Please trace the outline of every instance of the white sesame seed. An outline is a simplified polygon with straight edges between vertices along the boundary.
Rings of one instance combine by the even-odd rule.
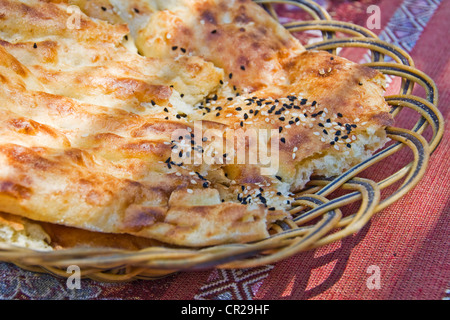
[[[363,126],[367,124],[367,122],[364,122],[360,124],[363,125]]]
[[[266,122],[268,123],[270,120],[269,118],[266,118],[265,121]]]
[[[339,146],[338,145],[334,145],[334,148],[337,150],[339,150]]]
[[[357,118],[353,120],[355,121],[353,122],[357,123],[361,120],[358,118]]]
[[[187,192],[191,194],[193,193],[193,190],[191,189],[187,189]]]
[[[294,147],[293,152],[297,152],[298,150],[298,148],[296,147]]]
[[[285,128],[287,129],[291,128],[291,125],[286,125]]]
[[[321,134],[318,132],[314,132],[314,135],[319,136]]]
[[[332,126],[332,124],[330,123],[326,123],[323,125],[327,128],[331,128]]]
[[[171,34],[167,34],[166,37],[168,39],[172,38],[171,37]]]
[[[292,159],[295,159],[296,158],[296,154],[294,152],[292,155]]]
[[[327,113],[328,113],[328,109],[326,108],[324,108],[324,112]]]
[[[177,175],[175,176],[179,176],[183,175],[179,172],[174,173]]]
[[[193,184],[197,184],[197,183],[193,178],[190,182]]]

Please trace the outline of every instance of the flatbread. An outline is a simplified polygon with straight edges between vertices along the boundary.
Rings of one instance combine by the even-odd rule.
[[[303,189],[313,175],[334,176],[367,158],[387,141],[384,128],[393,122],[383,95],[384,77],[378,72],[325,52],[306,51],[298,41],[258,5],[250,1],[144,1],[120,1],[114,0],[76,1],[0,0],[0,211],[42,223],[97,233],[149,239],[170,245],[200,247],[228,243],[256,241],[268,237],[270,228],[276,221],[288,218],[292,194]],[[276,164],[258,161],[239,163],[239,151],[244,150],[254,155],[251,141],[235,139],[256,131],[259,146],[264,146],[268,150],[277,145]],[[234,132],[231,149],[224,148],[224,143]],[[261,137],[260,132],[272,133]]]

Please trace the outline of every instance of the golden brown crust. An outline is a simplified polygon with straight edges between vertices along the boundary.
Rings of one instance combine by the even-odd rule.
[[[310,178],[299,179],[306,161],[328,154],[346,157],[347,166],[361,158],[351,147],[357,145],[359,135],[381,136],[374,146],[383,143],[382,129],[393,122],[383,97],[382,76],[377,72],[323,52],[309,52],[261,8],[251,1],[241,0],[234,5],[224,0],[122,1],[116,0],[76,1],[0,0],[0,126],[0,202],[3,211],[45,223],[59,247],[76,245],[74,238],[62,236],[56,224],[85,230],[68,233],[87,237],[77,244],[100,244],[110,240],[123,248],[125,238],[133,236],[160,241],[167,244],[198,247],[233,242],[245,242],[265,238],[272,223],[289,216],[289,195]],[[274,129],[279,135],[279,141],[269,140],[262,142],[269,146],[279,143],[279,167],[277,173],[261,174],[261,163],[236,164],[235,157],[223,152],[214,155],[215,163],[189,163],[186,155],[218,150],[226,137],[203,140],[204,133],[229,134],[227,129],[258,130]],[[66,9],[75,3],[82,10],[80,28],[69,30],[66,23],[70,16]],[[109,235],[96,242],[92,240],[95,232]],[[140,247],[142,240],[133,240],[132,247]],[[232,145],[250,147],[245,140]],[[26,30],[20,28],[24,23],[33,27]],[[181,149],[183,143],[189,145],[187,151]]]

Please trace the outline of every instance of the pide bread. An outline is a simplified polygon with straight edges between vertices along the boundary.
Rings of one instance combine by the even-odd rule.
[[[335,177],[369,157],[387,142],[385,128],[394,122],[384,98],[384,77],[379,72],[323,51],[309,51],[262,8],[250,0],[164,0],[78,0],[0,0],[0,212],[0,241],[39,250],[51,250],[79,246],[95,246],[138,249],[154,245],[197,247],[254,241],[266,238],[273,223],[290,217],[289,210],[293,194],[302,190],[313,176]]]

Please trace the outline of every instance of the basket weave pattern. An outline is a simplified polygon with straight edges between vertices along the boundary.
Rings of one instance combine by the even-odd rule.
[[[351,47],[363,48],[371,52],[371,63],[364,64],[389,76],[402,78],[402,84],[398,94],[385,97],[395,117],[406,107],[418,114],[419,119],[412,129],[392,127],[387,128],[388,137],[394,142],[370,158],[338,177],[311,181],[305,191],[296,195],[292,202],[292,220],[281,221],[273,227],[269,238],[254,243],[222,245],[201,249],[152,247],[137,251],[94,249],[69,249],[43,253],[20,248],[0,247],[0,260],[13,263],[27,270],[50,273],[62,277],[68,277],[67,266],[79,265],[83,277],[105,282],[120,282],[138,279],[155,279],[175,272],[211,268],[248,268],[273,263],[300,252],[320,247],[356,233],[368,223],[373,216],[399,199],[414,188],[424,175],[430,156],[438,146],[444,131],[443,119],[438,109],[438,92],[433,80],[415,68],[412,58],[403,50],[380,40],[373,32],[356,25],[332,20],[325,10],[310,0],[290,1],[273,1],[257,0],[274,18],[278,19],[273,4],[295,4],[311,16],[311,21],[291,22],[284,26],[292,33],[317,30],[322,31],[323,41],[305,46],[309,50],[326,50],[336,55],[338,48]],[[376,166],[380,162],[407,147],[413,155],[413,160],[382,181],[359,177],[362,171]],[[426,99],[412,94],[415,85],[423,87],[426,93]],[[428,126],[432,129],[432,138],[425,139],[423,134]],[[342,208],[349,206],[355,211],[344,214]],[[394,188],[387,196],[382,197],[382,190]],[[337,37],[337,34],[345,34],[349,37]],[[385,62],[388,56],[392,62]],[[341,191],[340,195],[332,196]]]

